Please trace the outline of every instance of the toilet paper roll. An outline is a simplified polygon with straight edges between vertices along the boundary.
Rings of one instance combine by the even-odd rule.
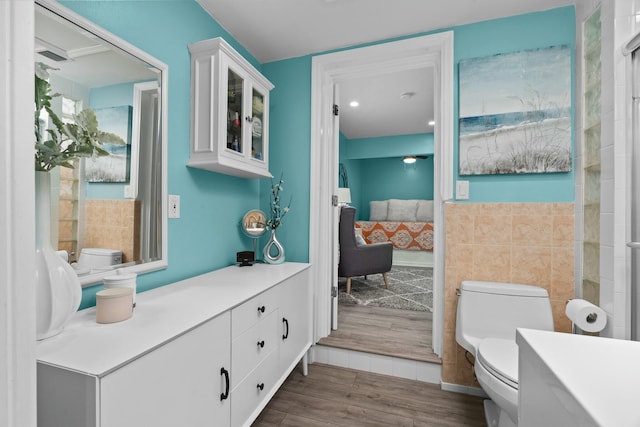
[[[599,332],[603,330],[606,325],[607,319],[605,311],[599,307],[583,299],[573,299],[568,302],[566,306],[566,315],[577,327],[586,332]]]

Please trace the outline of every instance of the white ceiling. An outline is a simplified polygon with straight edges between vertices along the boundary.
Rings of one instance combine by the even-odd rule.
[[[242,0],[196,0],[207,12],[262,63],[328,51],[375,41],[416,34],[459,25],[572,5],[581,0]],[[369,137],[422,133],[434,131],[425,122],[433,118],[433,70],[415,70],[400,73],[340,82],[340,130],[349,139]],[[415,97],[408,99],[399,99],[403,92],[415,92]],[[360,107],[353,109],[347,103],[354,99],[360,101]]]
[[[538,11],[574,4],[580,0],[241,0],[196,0],[207,12],[262,63],[352,46],[358,44],[398,37],[491,19]]]
[[[149,65],[114,47],[91,33],[47,10],[36,5],[34,18],[35,28],[35,61],[44,63],[53,68],[51,73],[60,75],[87,88],[107,86],[125,82],[144,81],[158,77]],[[40,55],[44,50],[66,56],[69,60],[59,62]]]

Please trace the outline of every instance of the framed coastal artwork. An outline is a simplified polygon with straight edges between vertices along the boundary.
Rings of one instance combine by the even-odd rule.
[[[101,131],[113,133],[121,137],[127,143],[124,145],[118,145],[104,144],[102,148],[109,152],[109,156],[103,156],[88,158],[85,161],[85,180],[89,182],[120,183],[129,182],[130,176],[132,109],[130,105],[104,108],[98,108],[94,110],[98,121],[98,126]]]
[[[565,45],[478,58],[461,60],[459,66],[459,175],[525,174],[570,172],[572,167],[571,90],[571,49]]]

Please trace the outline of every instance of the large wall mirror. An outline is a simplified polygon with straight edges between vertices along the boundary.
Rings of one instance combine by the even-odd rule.
[[[117,269],[140,273],[167,267],[166,146],[168,67],[163,63],[57,3],[46,0],[36,0],[35,15],[35,60],[51,67],[49,71],[52,93],[60,93],[54,99],[53,110],[64,120],[73,120],[73,115],[90,106],[96,113],[99,129],[122,136],[127,145],[112,147],[109,156],[83,159],[72,169],[59,167],[52,171],[52,242],[57,242],[61,256],[68,254],[83,286],[97,283]],[[47,116],[40,119],[46,127]]]

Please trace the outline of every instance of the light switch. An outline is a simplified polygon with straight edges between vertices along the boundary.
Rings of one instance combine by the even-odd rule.
[[[461,200],[465,200],[469,199],[469,181],[467,180],[460,180],[456,181],[456,199]]]

